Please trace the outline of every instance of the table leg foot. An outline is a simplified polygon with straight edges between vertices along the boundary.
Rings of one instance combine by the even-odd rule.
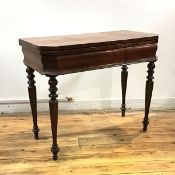
[[[51,151],[53,155],[53,160],[57,160],[58,158],[57,153],[58,155],[59,149],[57,142],[57,132],[58,116],[58,101],[57,99],[58,95],[56,94],[57,90],[57,82],[56,77],[57,76],[53,75],[48,76],[50,77],[49,82],[48,82],[50,87],[49,88],[49,92],[50,92],[49,96],[50,98],[49,102],[50,114],[51,127],[52,133],[53,145],[52,143]]]
[[[127,82],[128,73],[127,69],[128,69],[127,65],[123,65],[122,68],[121,76],[121,80],[122,94],[122,98],[121,111],[122,113],[121,114],[123,118],[125,116],[126,106],[125,100],[126,96]]]
[[[145,96],[145,114],[144,119],[142,123],[143,123],[143,131],[147,131],[147,127],[149,123],[149,118],[148,118],[150,106],[152,95],[153,88],[154,82],[153,83],[154,75],[153,77],[155,65],[154,62],[156,61],[151,61],[153,62],[149,62],[148,67],[147,65],[148,69],[148,72],[147,70],[148,74],[146,83]]]
[[[29,74],[27,75],[28,81],[28,91],[30,103],[32,113],[33,121],[33,128],[32,130],[34,134],[34,138],[37,139],[39,139],[39,129],[37,123],[37,102],[36,89],[34,77],[35,77],[34,72],[34,70],[28,66],[27,65],[26,72]]]
[[[34,134],[34,139],[37,140],[39,139],[39,133],[40,129],[36,126],[37,127],[34,126],[32,130]]]
[[[52,145],[51,150],[51,151],[53,155],[53,160],[57,160],[58,159],[58,155],[59,149],[58,145]]]

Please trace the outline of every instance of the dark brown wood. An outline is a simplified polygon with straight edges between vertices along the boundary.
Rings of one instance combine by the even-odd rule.
[[[143,33],[139,32],[129,31],[116,31],[114,32],[107,32],[87,34],[62,36],[48,37],[30,38],[20,39],[19,42],[23,48],[24,58],[24,64],[28,65],[42,74],[53,75],[58,75],[91,70],[98,69],[120,65],[126,64],[130,64],[148,61],[152,61],[156,60],[156,55],[158,36],[154,34]]]
[[[148,74],[146,83],[145,96],[145,114],[143,122],[143,131],[147,131],[147,127],[149,123],[149,118],[148,118],[150,106],[152,95],[153,88],[154,82],[153,83],[154,75],[153,77],[155,65],[153,60],[153,62],[149,62],[148,67],[148,72],[147,70]]]
[[[122,68],[121,76],[121,80],[122,94],[122,103],[121,105],[122,117],[126,116],[125,115],[126,108],[126,104],[125,100],[126,96],[127,82],[128,73],[127,69],[128,69],[127,65],[123,65]]]
[[[27,65],[26,72],[29,74],[27,75],[28,81],[28,91],[30,103],[32,113],[33,121],[33,127],[32,131],[34,132],[34,137],[35,139],[39,139],[39,129],[37,123],[37,103],[36,88],[34,79],[35,75],[33,74],[34,72],[34,70],[28,66]]]
[[[24,46],[26,48],[31,48],[32,50],[47,51],[61,51],[66,50],[68,51],[77,49],[97,47],[113,45],[126,44],[130,43],[130,44],[138,42],[150,42],[157,43],[158,39],[158,38],[157,34],[146,33],[133,31],[122,30],[120,31],[103,32],[95,33],[89,33],[83,34],[58,36],[40,37],[27,38],[23,38],[19,40],[20,45]]]
[[[50,99],[49,101],[50,115],[51,125],[52,135],[53,143],[51,149],[52,154],[53,152],[53,160],[57,160],[58,159],[58,155],[57,155],[59,151],[59,148],[57,142],[57,132],[58,116],[58,101],[57,99],[58,95],[56,94],[57,90],[57,83],[56,76],[52,75],[54,76],[49,76],[50,78],[48,82],[49,86],[50,86],[49,89],[50,93],[49,95]]]
[[[146,33],[130,31],[114,31],[112,32],[108,32],[74,35],[61,36],[41,37],[19,39],[19,44],[21,45],[24,56],[24,64],[28,66],[27,70],[29,81],[29,93],[34,123],[34,128],[37,128],[36,97],[36,90],[33,72],[35,70],[44,75],[50,77],[49,81],[50,101],[49,100],[50,114],[51,126],[53,142],[51,149],[54,160],[58,159],[58,155],[59,148],[57,142],[58,109],[57,93],[57,82],[56,77],[59,75],[105,68],[116,66],[122,66],[121,80],[122,88],[122,103],[121,107],[122,111],[122,116],[125,116],[126,105],[125,103],[127,83],[127,78],[128,74],[126,65],[144,62],[150,62],[148,65],[148,75],[146,84],[145,103],[145,115],[143,123],[143,130],[146,131],[148,123],[148,118],[153,86],[153,76],[154,62],[157,60],[156,55],[158,39],[158,35]],[[39,130],[34,130],[35,136]]]

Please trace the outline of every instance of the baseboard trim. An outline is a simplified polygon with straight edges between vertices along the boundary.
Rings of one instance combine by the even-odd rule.
[[[121,103],[121,99],[99,99],[85,100],[69,101],[65,99],[59,99],[59,110],[64,111],[76,111],[81,110],[85,111],[94,110],[120,110]],[[0,112],[1,114],[8,113],[25,113],[30,112],[30,105],[28,100],[8,100],[6,101],[0,101]],[[171,97],[173,98],[154,98],[152,99],[151,108],[153,110],[174,110],[175,108],[175,97]],[[128,110],[144,110],[144,99],[127,99],[127,106]],[[48,99],[39,99],[37,105],[38,103],[38,112],[45,112],[49,110]]]

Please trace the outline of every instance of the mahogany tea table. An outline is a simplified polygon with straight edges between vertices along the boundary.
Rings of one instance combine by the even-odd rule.
[[[157,60],[156,55],[158,40],[158,35],[154,34],[122,30],[124,31],[116,31],[84,34],[61,36],[39,37],[27,38],[19,39],[19,44],[21,45],[24,56],[24,63],[27,67],[26,71],[28,80],[28,90],[33,120],[33,130],[35,139],[39,138],[38,134],[39,130],[37,122],[37,103],[36,90],[34,78],[34,71],[36,71],[43,75],[45,75],[50,78],[48,82],[49,86],[50,98],[49,102],[51,126],[53,143],[51,149],[54,160],[58,159],[58,155],[59,148],[57,142],[57,130],[58,116],[57,83],[56,77],[60,75],[93,70],[116,66],[121,66],[122,69],[121,74],[122,98],[122,103],[121,108],[122,112],[122,116],[125,116],[126,105],[125,104],[125,97],[127,85],[128,68],[127,65],[137,63],[148,62],[148,73],[145,92],[145,113],[143,123],[143,131],[147,131],[147,127],[149,123],[149,118],[148,118],[151,99],[152,96],[155,62]]]

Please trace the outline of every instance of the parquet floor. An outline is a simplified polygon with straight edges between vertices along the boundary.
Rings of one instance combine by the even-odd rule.
[[[126,118],[121,118],[119,113],[107,113],[103,113],[64,115],[59,115],[59,143],[60,147],[59,160],[54,162],[51,158],[50,148],[51,142],[50,121],[48,115],[39,115],[40,136],[40,140],[34,140],[31,130],[32,123],[31,116],[18,116],[8,117],[6,116],[0,117],[0,175],[84,175],[166,175],[175,175],[175,112],[152,112],[150,115],[150,123],[148,132],[146,133],[141,132],[142,124],[143,112],[128,113]]]

